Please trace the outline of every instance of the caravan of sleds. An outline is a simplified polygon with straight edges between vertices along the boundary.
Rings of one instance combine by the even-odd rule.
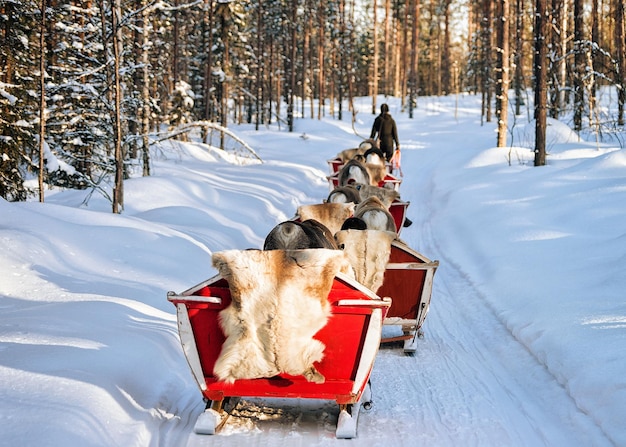
[[[405,353],[414,353],[430,303],[433,279],[438,264],[407,246],[398,236],[407,225],[406,211],[409,203],[401,200],[399,190],[401,180],[393,174],[394,167],[387,162],[371,140],[365,140],[358,148],[345,150],[328,162],[332,173],[328,177],[331,193],[322,203],[300,206],[292,219],[278,224],[267,236],[262,250],[228,250],[214,253],[212,259],[217,275],[179,294],[168,292],[168,300],[175,305],[182,348],[207,406],[196,422],[194,431],[199,434],[216,434],[242,397],[320,399],[334,401],[339,405],[336,438],[355,438],[360,408],[371,409],[370,375],[381,343],[404,342]],[[383,325],[400,327],[397,336],[383,338]]]

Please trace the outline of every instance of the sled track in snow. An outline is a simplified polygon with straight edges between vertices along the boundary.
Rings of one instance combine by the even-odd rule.
[[[586,446],[613,445],[606,435],[592,418],[580,410],[566,388],[561,384],[540,359],[515,337],[461,267],[446,257],[433,234],[429,216],[436,212],[434,204],[427,199],[420,203],[421,216],[419,240],[427,253],[436,253],[441,262],[433,289],[433,304],[425,327],[426,337],[419,346],[415,356],[419,365],[415,372],[425,392],[424,402],[432,420],[422,420],[423,425],[437,427],[437,445],[496,445],[519,446],[555,445]],[[426,182],[427,191],[419,196],[429,198],[433,196],[435,185],[431,182]]]
[[[419,377],[420,385],[416,391],[425,390],[424,403],[428,411],[422,410],[423,425],[435,427],[437,445],[459,445],[556,446],[611,445],[603,432],[587,415],[580,411],[567,391],[534,355],[512,335],[470,282],[452,262],[443,258],[433,294],[436,305],[431,309],[425,342],[417,349],[415,376]]]

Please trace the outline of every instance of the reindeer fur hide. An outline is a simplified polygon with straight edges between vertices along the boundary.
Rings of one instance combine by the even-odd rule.
[[[351,230],[340,230],[335,236],[339,246],[344,252],[353,268],[356,280],[373,291],[376,292],[383,283],[385,270],[390,256],[392,241],[396,238],[396,234],[391,232],[374,230]]]
[[[330,192],[328,197],[326,201],[328,203],[351,203],[349,202],[358,203],[360,200],[360,194],[358,189],[353,185],[347,185],[343,186],[339,186],[335,188]]]
[[[382,167],[386,167],[386,160],[385,156],[381,150],[377,148],[370,148],[363,154],[364,160],[365,158],[365,163],[372,164],[381,165]]]
[[[326,378],[315,369],[314,363],[322,361],[325,345],[312,337],[326,324],[330,311],[328,297],[335,275],[340,271],[351,273],[351,268],[342,251],[323,249],[302,250],[230,250],[214,253],[213,265],[228,282],[232,301],[228,307],[220,312],[219,321],[226,338],[212,372],[219,380],[231,383],[238,379],[249,379],[275,376],[279,374],[302,375],[309,381],[323,383]]]
[[[379,145],[377,140],[373,139],[367,139],[365,140],[359,144],[359,148],[363,150],[364,151],[366,151],[370,149],[379,149]]]
[[[387,174],[387,170],[385,165],[383,165],[376,163],[365,163],[365,167],[369,176],[369,184],[371,185],[378,186],[385,178]]]
[[[397,233],[397,228],[393,217],[381,200],[376,197],[371,196],[357,205],[354,212],[354,216],[362,219],[366,222],[368,230],[375,230],[388,231]]]
[[[355,203],[322,203],[324,204],[303,205],[297,208],[297,216],[299,216],[302,221],[310,219],[316,220],[328,228],[333,236],[336,232],[340,230],[342,225],[345,220],[353,215],[355,207]]]
[[[400,199],[400,194],[398,191],[391,189],[377,186],[367,185],[356,185],[359,192],[359,202],[364,201],[370,197],[374,196],[381,200],[385,207],[389,208],[394,200]]]
[[[343,163],[346,163],[353,158],[358,155],[363,155],[366,149],[362,148],[358,147],[360,148],[356,148],[346,149],[337,154],[337,157],[341,159]]]
[[[349,160],[338,172],[338,182],[339,186],[344,186],[353,183],[371,184],[371,181],[369,172],[361,156],[361,157]]]
[[[309,219],[302,222],[296,221],[286,221],[275,226],[267,236],[264,242],[263,250],[288,249],[299,249],[316,248],[337,249],[336,243],[334,239],[334,234],[331,234],[329,229],[318,221]]]

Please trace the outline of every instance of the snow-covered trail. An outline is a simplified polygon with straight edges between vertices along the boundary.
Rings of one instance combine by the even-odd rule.
[[[437,231],[436,224],[438,212],[445,209],[448,192],[437,172],[455,168],[446,165],[446,150],[456,150],[469,143],[448,128],[434,129],[432,120],[415,126],[428,125],[428,133],[410,138],[407,129],[401,129],[405,157],[412,168],[410,176],[405,173],[402,189],[403,199],[410,201],[409,216],[415,223],[401,235],[408,244],[441,263],[435,278],[431,308],[424,326],[425,338],[419,341],[416,355],[406,356],[399,345],[381,346],[372,376],[374,408],[360,417],[357,438],[349,441],[334,439],[338,408],[332,401],[245,399],[233,414],[220,434],[213,436],[189,435],[187,446],[321,446],[349,444],[353,446],[457,446],[461,445],[522,447],[531,446],[611,446],[611,442],[589,416],[581,411],[565,389],[535,356],[516,340],[484,298],[480,289],[463,270],[463,264],[473,253],[457,260],[443,251],[441,241],[447,236]],[[488,147],[493,134],[486,132],[483,140],[470,142],[478,148]]]
[[[470,159],[473,150],[488,147],[493,134],[485,130],[482,138],[470,139],[443,126],[439,133],[433,128],[437,122],[428,122],[429,132],[413,146],[426,148],[410,153],[418,159],[410,162],[412,173],[403,180],[403,197],[411,202],[411,209],[417,209],[414,219],[418,231],[406,232],[409,245],[438,258],[441,263],[434,280],[433,301],[425,326],[427,334],[415,355],[415,370],[406,377],[405,387],[414,382],[415,394],[424,396],[423,405],[418,408],[423,427],[432,427],[432,439],[435,445],[505,445],[509,446],[612,445],[599,426],[578,408],[574,400],[543,364],[516,339],[484,298],[479,286],[475,285],[463,269],[464,263],[481,261],[472,259],[472,241],[458,251],[465,252],[458,260],[441,247],[447,235],[437,229],[438,215],[449,216],[448,199],[451,189],[444,182],[459,167],[446,161],[455,158],[446,156],[451,151],[467,150]],[[481,256],[478,247],[474,257]],[[466,188],[477,188],[472,183]]]

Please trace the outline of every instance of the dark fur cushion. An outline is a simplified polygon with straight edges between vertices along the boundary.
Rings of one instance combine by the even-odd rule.
[[[264,242],[263,250],[288,249],[299,249],[318,248],[337,249],[333,235],[327,227],[321,223],[313,219],[309,219],[302,222],[294,221],[288,221],[277,224],[267,236]]]

